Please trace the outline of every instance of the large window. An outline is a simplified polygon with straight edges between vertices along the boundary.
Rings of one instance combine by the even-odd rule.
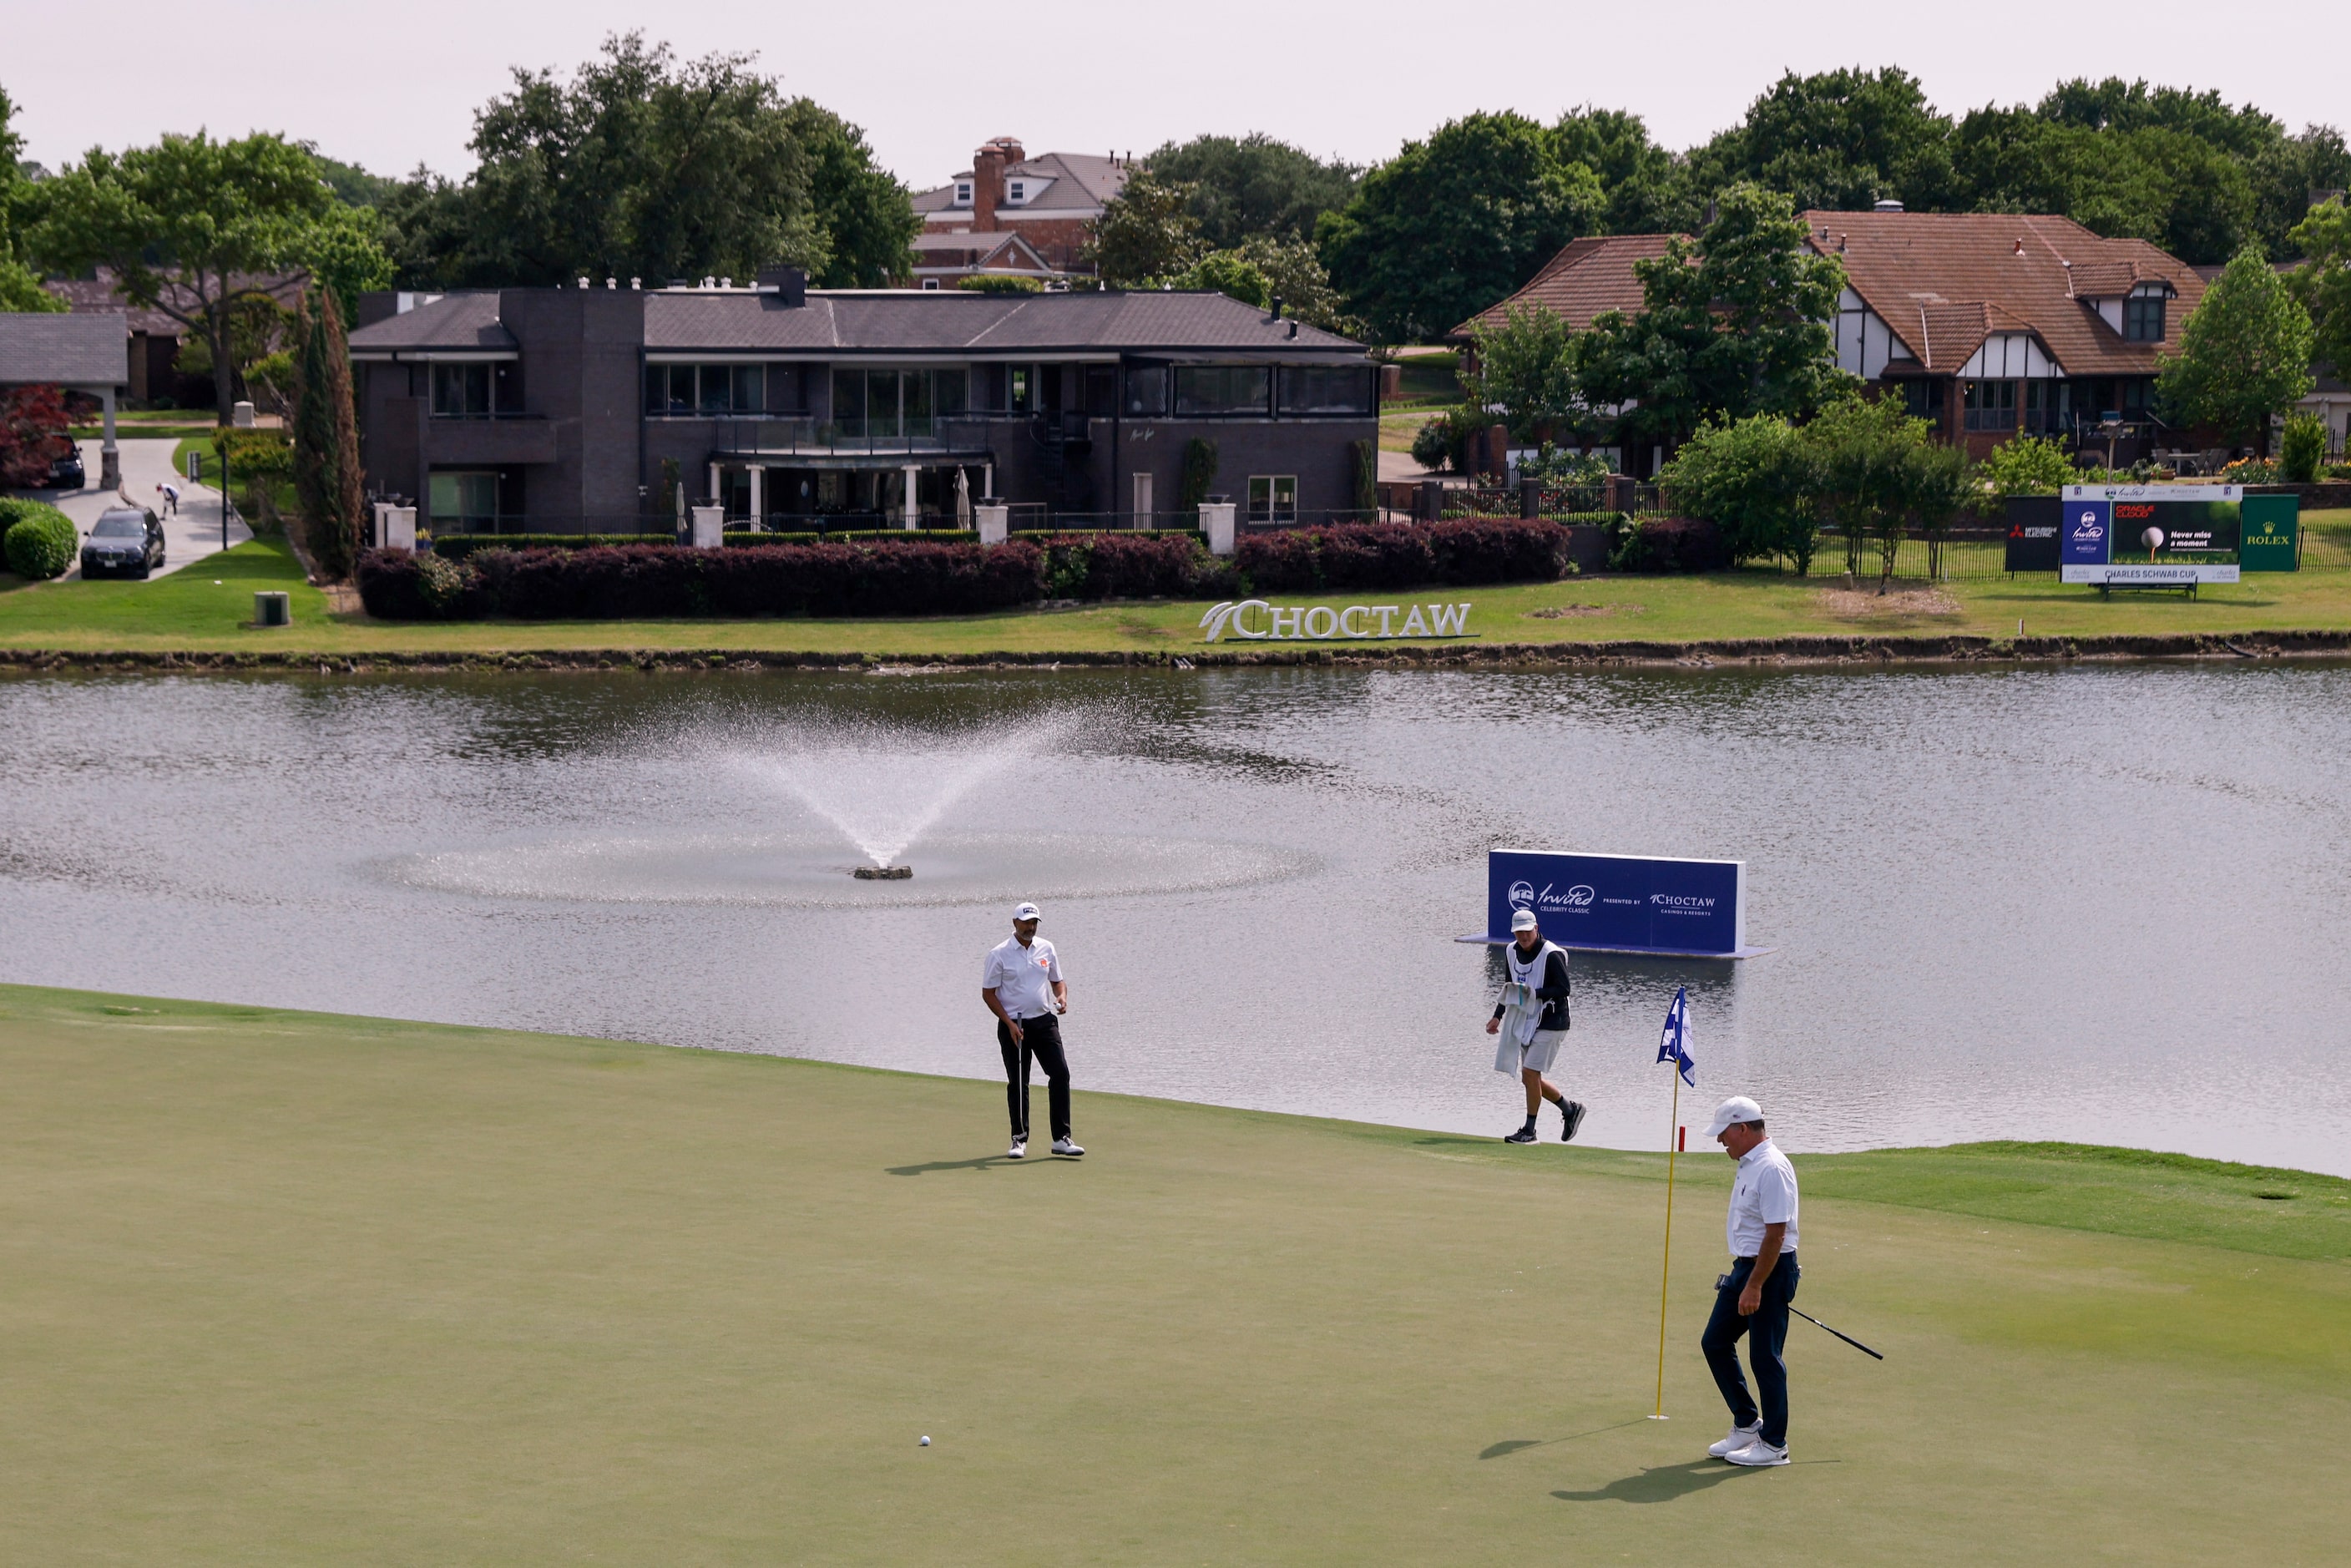
[[[495,529],[497,516],[498,476],[495,471],[472,472],[434,472],[430,476],[430,517],[435,528],[476,531]]]
[[[872,369],[836,367],[832,372],[832,423],[847,436],[865,438],[929,437],[935,432],[938,419],[960,416],[967,411],[968,375],[963,367],[935,369]]]
[[[2025,383],[2022,418],[2020,428],[2026,433],[2035,434],[2053,434],[2064,429],[2068,405],[2066,382],[2034,379]]]
[[[1269,412],[1270,371],[1266,367],[1242,366],[1183,366],[1176,370],[1176,411],[1178,415],[1222,415],[1265,414]]]
[[[486,418],[496,413],[519,412],[517,368],[510,362],[434,363],[431,367],[432,415],[445,418]]]
[[[1969,382],[1964,384],[1963,402],[1966,429],[1970,431],[2000,432],[2015,430],[2017,422],[2017,382],[2007,381],[1994,382]]]
[[[1902,382],[1906,412],[1911,417],[1928,420],[1939,427],[1945,417],[1947,382],[1938,378],[1907,379]]]
[[[1366,414],[1372,411],[1372,368],[1358,366],[1284,366],[1280,372],[1280,411],[1285,413]]]
[[[1125,415],[1139,417],[1163,417],[1168,413],[1169,374],[1165,366],[1137,366],[1128,368],[1124,374],[1125,392],[1122,406]]]
[[[1248,520],[1253,522],[1294,523],[1297,516],[1297,481],[1295,476],[1251,476],[1249,480]]]
[[[677,365],[652,364],[645,368],[645,411],[648,414],[672,416],[719,416],[758,413],[767,407],[767,367],[759,364]]]
[[[2166,298],[2159,294],[2133,294],[2124,300],[2124,335],[2126,340],[2136,342],[2159,342],[2164,339],[2166,329]]]

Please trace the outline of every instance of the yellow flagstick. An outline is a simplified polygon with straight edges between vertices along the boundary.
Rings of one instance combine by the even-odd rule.
[[[1667,1321],[1667,1291],[1670,1264],[1670,1236],[1677,1139],[1678,1089],[1681,1074],[1677,1061],[1674,1074],[1672,1110],[1669,1114],[1668,1145],[1668,1182],[1665,1232],[1665,1266],[1661,1271],[1660,1325],[1656,1409],[1650,1419],[1669,1419],[1662,1411],[1662,1389],[1665,1357]]]

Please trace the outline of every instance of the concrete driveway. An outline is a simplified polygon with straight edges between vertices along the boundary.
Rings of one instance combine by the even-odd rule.
[[[153,575],[159,578],[183,569],[222,549],[221,498],[218,489],[190,484],[172,468],[172,439],[117,439],[123,481],[122,489],[133,503],[153,509],[162,521],[166,538],[166,561]],[[62,509],[86,538],[89,529],[109,507],[122,504],[116,491],[85,488],[78,490],[47,490],[26,492]],[[178,516],[167,516],[157,483],[169,478],[181,488]],[[233,545],[253,537],[242,519],[231,520],[225,540]],[[82,442],[86,467],[94,475],[100,463],[97,442]],[[79,577],[78,556],[67,578]]]

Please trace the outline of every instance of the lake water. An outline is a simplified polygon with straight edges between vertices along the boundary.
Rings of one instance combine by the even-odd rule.
[[[925,675],[203,678],[23,677],[0,680],[0,978],[794,1054],[978,1078],[998,1071],[978,973],[1017,897],[1038,898],[1072,986],[1067,1036],[1081,1086],[1499,1135],[1518,1120],[1519,1089],[1491,1071],[1489,952],[1452,939],[1482,925],[1484,852],[1494,845],[1739,858],[1749,863],[1749,940],[1776,951],[1740,964],[1577,956],[1574,1028],[1558,1075],[1591,1108],[1587,1141],[1656,1148],[1668,1134],[1668,1071],[1653,1061],[1659,1019],[1677,982],[1691,987],[1699,1085],[1681,1104],[1694,1135],[1719,1095],[1752,1092],[1797,1150],[2022,1136],[2129,1144],[2350,1174],[2351,669],[2230,664],[1843,673],[1018,672]],[[854,833],[883,836],[935,805],[904,883],[853,882]]]

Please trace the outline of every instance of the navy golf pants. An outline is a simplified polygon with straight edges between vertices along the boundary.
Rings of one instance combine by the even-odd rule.
[[[1736,1426],[1746,1427],[1755,1422],[1760,1414],[1736,1355],[1738,1340],[1746,1335],[1761,1402],[1763,1438],[1775,1447],[1785,1448],[1789,1417],[1784,1346],[1790,1318],[1789,1307],[1801,1279],[1795,1252],[1783,1252],[1761,1288],[1760,1307],[1750,1317],[1739,1314],[1737,1302],[1754,1268],[1754,1258],[1737,1259],[1719,1292],[1700,1344]]]
[[[1008,1083],[1008,1099],[1012,1137],[1024,1142],[1029,1136],[1030,1062],[1042,1067],[1048,1081],[1050,1124],[1054,1139],[1069,1139],[1071,1128],[1070,1075],[1059,1031],[1059,1017],[1048,1014],[1022,1019],[1022,1036],[1017,1045],[1008,1026],[999,1019],[997,1031]]]

